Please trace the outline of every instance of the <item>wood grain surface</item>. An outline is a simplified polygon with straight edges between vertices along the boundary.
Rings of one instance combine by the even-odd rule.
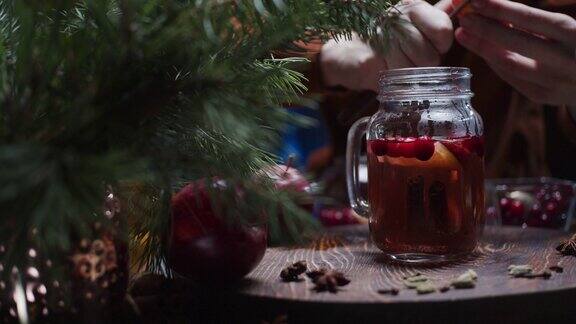
[[[554,248],[561,239],[569,237],[566,233],[549,230],[510,228],[504,227],[487,230],[475,253],[460,262],[434,267],[417,267],[390,263],[376,247],[367,241],[367,227],[350,227],[316,241],[313,247],[295,248],[269,248],[261,264],[247,277],[252,282],[241,291],[246,294],[270,298],[291,299],[319,302],[378,303],[417,302],[443,300],[481,298],[505,295],[537,293],[562,289],[576,289],[576,257],[560,257]],[[282,268],[300,260],[306,260],[310,269],[325,267],[342,271],[353,281],[338,294],[312,292],[313,285],[308,279],[301,282],[283,283],[278,276]],[[412,290],[402,290],[398,296],[390,296],[378,294],[377,289],[396,287],[403,288],[402,277],[420,272],[428,276],[440,285],[449,281],[468,269],[474,269],[480,277],[475,289],[452,290],[441,294],[418,295]],[[558,264],[564,268],[564,272],[556,274],[550,280],[515,278],[510,278],[506,270],[510,264],[531,264],[536,271]]]
[[[551,230],[511,228],[504,227],[486,230],[483,240],[474,254],[461,262],[426,268],[387,263],[380,251],[368,242],[368,229],[363,225],[335,229],[307,247],[293,248],[269,248],[261,264],[239,285],[212,286],[196,285],[181,278],[167,279],[160,275],[143,276],[131,288],[131,295],[138,306],[142,323],[330,323],[467,323],[576,323],[576,257],[560,257],[554,249],[558,242],[568,237],[568,233]],[[282,268],[298,260],[306,260],[310,268],[329,267],[343,272],[353,281],[336,294],[314,292],[312,283],[307,279],[300,282],[288,283],[281,282],[279,274]],[[468,269],[474,269],[479,275],[476,288],[421,295],[402,287],[402,277],[418,272],[425,273],[440,285]],[[564,273],[554,273],[550,280],[538,279],[510,278],[506,268],[511,264],[531,264],[537,271],[559,263],[564,269]],[[380,295],[376,290],[391,287],[401,288],[398,296]]]
[[[483,239],[474,254],[461,261],[436,267],[417,267],[390,263],[375,246],[368,241],[368,230],[366,226],[354,226],[337,230],[323,237],[310,246],[298,248],[269,248],[262,262],[249,276],[238,292],[245,307],[272,309],[289,314],[296,313],[292,318],[323,318],[330,322],[349,322],[357,318],[397,320],[412,322],[452,322],[462,322],[484,322],[488,320],[506,320],[510,322],[576,322],[576,257],[561,257],[555,250],[555,246],[570,235],[553,230],[507,227],[487,228]],[[306,260],[310,269],[326,267],[344,272],[352,282],[337,293],[318,293],[312,290],[313,284],[307,279],[300,282],[283,283],[278,276],[282,268],[298,260]],[[402,277],[419,272],[427,275],[440,286],[468,269],[474,269],[479,276],[476,288],[420,295],[403,287]],[[512,264],[531,264],[537,272],[553,265],[561,265],[564,269],[564,273],[555,273],[549,280],[539,279],[511,278],[506,270]],[[396,296],[378,294],[376,290],[392,287],[400,288],[400,293]]]

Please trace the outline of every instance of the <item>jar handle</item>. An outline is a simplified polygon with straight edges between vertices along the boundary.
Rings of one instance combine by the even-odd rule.
[[[359,167],[360,153],[362,146],[362,140],[364,135],[366,134],[369,117],[364,117],[355,122],[348,132],[346,158],[346,166],[347,188],[349,198],[352,209],[358,214],[364,217],[369,217],[369,203],[365,197],[361,197],[361,193],[359,181]]]

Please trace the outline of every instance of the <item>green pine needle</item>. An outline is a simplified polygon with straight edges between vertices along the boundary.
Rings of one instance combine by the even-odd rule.
[[[306,90],[304,76],[299,70],[306,61],[300,58],[274,58],[271,53],[288,48],[292,42],[333,37],[349,37],[353,31],[378,48],[385,48],[391,28],[398,20],[389,0],[260,0],[187,1],[181,0],[104,0],[100,1],[60,0],[30,1],[0,0],[0,176],[1,242],[9,248],[2,258],[6,268],[24,264],[25,249],[32,243],[47,251],[62,251],[70,246],[72,237],[87,234],[92,223],[103,219],[101,207],[106,184],[122,189],[132,239],[143,244],[137,261],[144,267],[158,268],[165,259],[170,216],[169,205],[171,195],[188,181],[216,176],[246,186],[252,204],[237,206],[223,200],[217,203],[234,207],[227,217],[240,218],[267,210],[274,239],[297,239],[302,230],[316,228],[309,216],[297,207],[291,194],[279,193],[271,185],[249,186],[256,172],[277,161],[271,153],[279,143],[279,131],[293,120],[280,105],[297,101]],[[138,183],[147,189],[138,196],[123,187],[124,183]],[[283,233],[276,220],[280,209],[289,233]],[[31,239],[29,233],[32,229],[38,233]]]

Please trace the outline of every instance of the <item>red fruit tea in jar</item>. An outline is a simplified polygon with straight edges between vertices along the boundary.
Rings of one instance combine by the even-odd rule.
[[[377,139],[368,141],[368,195],[371,211],[370,224],[373,241],[384,251],[391,254],[417,253],[432,254],[456,254],[468,252],[474,249],[483,224],[484,194],[483,185],[484,177],[482,139],[477,137],[437,140],[424,137],[410,140],[396,139]]]
[[[379,96],[380,106],[378,111],[370,117],[361,118],[352,125],[348,134],[347,147],[347,187],[351,206],[357,214],[369,219],[371,239],[390,260],[406,263],[435,263],[455,260],[474,250],[484,226],[484,158],[483,123],[480,115],[472,108],[470,85],[471,72],[467,69],[455,67],[387,69],[381,75]],[[361,149],[365,140],[367,149],[368,193],[366,197],[359,184]]]

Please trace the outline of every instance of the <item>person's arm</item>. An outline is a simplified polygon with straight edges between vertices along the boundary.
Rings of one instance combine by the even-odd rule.
[[[497,74],[522,94],[535,102],[552,105],[576,105],[576,19],[566,15],[533,8],[520,3],[504,0],[472,0],[473,13],[459,16],[460,26],[456,31],[456,38],[458,42],[471,51],[484,58]]]

